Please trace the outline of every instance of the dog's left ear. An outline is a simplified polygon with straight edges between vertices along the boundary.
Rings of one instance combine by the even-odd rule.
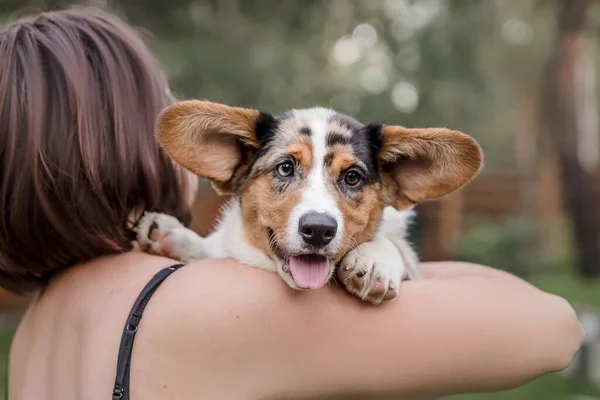
[[[455,191],[469,181],[482,167],[483,155],[480,147],[471,137],[460,132],[442,128],[411,129],[398,126],[378,125],[380,144],[378,158],[382,169],[385,200],[389,204],[398,209],[404,209],[424,200],[435,199]]]
[[[274,118],[269,114],[252,109],[233,107],[207,101],[189,100],[177,103],[164,110],[158,118],[157,129],[158,140],[166,152],[177,162],[197,175],[210,180],[216,190],[221,194],[230,193],[234,187],[236,177],[240,175],[261,143],[261,132],[267,131]]]

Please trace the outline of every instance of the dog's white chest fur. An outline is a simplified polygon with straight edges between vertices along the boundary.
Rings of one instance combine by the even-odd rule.
[[[208,256],[211,258],[233,258],[248,265],[275,272],[277,263],[268,256],[248,242],[244,228],[241,209],[239,202],[235,199],[227,204],[214,232],[207,236],[204,240],[203,246],[208,249]]]

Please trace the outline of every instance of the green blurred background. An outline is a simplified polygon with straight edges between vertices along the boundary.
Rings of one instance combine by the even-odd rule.
[[[600,399],[600,340],[596,336],[600,311],[600,144],[598,86],[600,2],[590,0],[210,0],[117,0],[78,2],[112,8],[141,30],[167,70],[174,93],[180,97],[196,97],[278,113],[289,109],[321,105],[352,115],[364,122],[382,122],[414,126],[443,125],[469,133],[480,142],[486,155],[486,165],[480,176],[461,192],[419,207],[419,217],[412,233],[424,260],[464,260],[478,262],[515,273],[543,289],[568,298],[581,314],[588,343],[567,372],[548,376],[515,391],[451,397],[455,399],[487,400],[530,399]],[[24,11],[51,10],[73,2],[46,0],[0,0],[0,25]],[[203,234],[209,229],[221,201],[204,184],[198,195],[194,228]],[[23,304],[5,295],[0,301],[6,318],[0,320],[0,357],[5,358],[15,322]],[[0,373],[4,375],[4,361],[0,359]]]

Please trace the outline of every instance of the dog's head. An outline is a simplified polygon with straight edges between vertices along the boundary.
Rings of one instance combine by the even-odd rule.
[[[205,101],[192,100],[178,103],[166,109],[158,120],[158,135],[160,143],[173,159],[194,173],[210,180],[217,191],[234,195],[240,201],[247,238],[254,245],[276,261],[278,273],[292,288],[320,288],[332,277],[335,264],[354,246],[371,239],[380,221],[383,208],[389,204],[399,210],[410,208],[418,202],[443,196],[461,187],[477,173],[482,163],[482,153],[475,141],[463,133],[442,128],[410,129],[399,126],[374,124],[364,125],[352,118],[324,108],[293,110],[277,116],[255,110],[228,106]]]

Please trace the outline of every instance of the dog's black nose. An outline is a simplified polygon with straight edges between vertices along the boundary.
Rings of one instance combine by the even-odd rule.
[[[322,247],[330,243],[335,236],[337,228],[337,223],[335,219],[327,214],[314,212],[305,213],[300,219],[299,224],[299,232],[305,242],[316,247]]]

